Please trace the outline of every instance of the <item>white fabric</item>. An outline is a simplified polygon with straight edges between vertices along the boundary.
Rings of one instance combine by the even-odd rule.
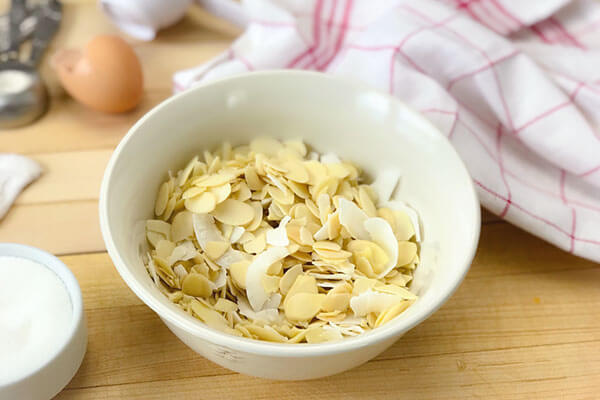
[[[41,167],[34,161],[26,157],[15,154],[0,154],[0,220],[2,219],[21,191],[30,183],[39,177],[42,171]]]
[[[234,42],[229,50],[206,64],[174,74],[175,91],[185,90],[196,83],[253,70],[280,68],[310,69],[357,79],[390,93],[422,112],[449,138],[466,163],[477,187],[483,205],[492,212],[566,250],[600,262],[600,47],[600,3],[592,0],[400,0],[380,1],[358,0],[246,0],[241,7],[249,22],[244,33]]]

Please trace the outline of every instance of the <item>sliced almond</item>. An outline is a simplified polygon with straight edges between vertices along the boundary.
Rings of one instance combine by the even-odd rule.
[[[259,339],[272,342],[281,343],[287,342],[287,338],[278,333],[275,329],[267,325],[261,326],[254,324],[247,324],[246,327],[247,331],[251,333],[251,334]]]
[[[323,301],[322,309],[327,312],[340,311],[340,312],[344,311],[348,308],[351,295],[350,293],[335,293],[330,291],[327,295],[324,302]]]
[[[230,247],[230,243],[223,241],[210,241],[206,243],[205,250],[207,256],[213,260],[216,260],[222,256]]]
[[[184,200],[186,200],[190,198],[195,197],[207,191],[207,187],[201,187],[193,186],[184,192],[183,191],[182,198]]]
[[[194,234],[192,218],[192,213],[188,211],[181,211],[174,216],[171,226],[170,233],[171,238],[174,242],[178,242],[185,239],[193,236]]]
[[[209,326],[216,329],[223,330],[229,327],[227,320],[220,314],[216,311],[211,309],[194,298],[190,304],[191,309],[196,316]]]
[[[253,218],[251,222],[245,227],[248,232],[252,232],[256,230],[260,225],[263,219],[263,210],[262,206],[260,202],[250,202],[250,206],[252,207],[253,211]]]
[[[408,300],[404,300],[395,305],[392,306],[386,310],[380,313],[376,321],[375,322],[374,327],[378,327],[390,321],[397,316],[406,310],[410,306],[412,302]]]
[[[276,201],[282,204],[290,205],[294,203],[295,198],[293,192],[287,189],[283,191],[276,187],[268,185],[268,191],[269,195]]]
[[[340,331],[340,330],[326,326],[322,327],[311,327],[306,330],[305,336],[307,343],[312,344],[318,343],[338,341],[344,339]]]
[[[307,153],[307,149],[306,146],[301,139],[297,139],[295,140],[288,140],[283,142],[284,146],[289,149],[293,150],[295,152],[301,157],[305,157]]]
[[[417,254],[417,246],[415,243],[407,241],[398,241],[398,257],[396,265],[404,265],[410,263],[414,259]]]
[[[311,185],[317,185],[323,178],[328,176],[327,169],[324,165],[317,161],[313,160],[309,161],[306,161],[303,163],[309,175],[308,183]]]
[[[287,318],[292,321],[311,321],[319,312],[325,299],[325,294],[306,293],[302,292],[293,295],[287,300],[284,311]]]
[[[244,289],[246,288],[246,276],[248,268],[250,261],[243,260],[239,262],[233,263],[230,267],[229,271],[231,278],[232,276],[233,281],[239,288]]]
[[[366,186],[362,185],[359,188],[359,202],[361,207],[364,211],[369,217],[373,217],[377,216],[377,211],[375,206],[372,200],[367,191]]]
[[[296,182],[290,180],[286,180],[285,182],[286,186],[290,188],[293,193],[300,198],[305,199],[309,198],[310,194],[306,185]]]
[[[215,196],[215,200],[217,204],[222,202],[226,199],[228,198],[231,193],[231,187],[230,183],[226,183],[226,184],[219,186],[217,186],[210,188],[210,192]]]
[[[329,241],[318,241],[313,244],[313,248],[316,250],[324,250],[339,251],[342,249],[341,248],[337,243]]]
[[[204,276],[200,274],[195,273],[191,273],[186,276],[182,283],[182,289],[183,293],[191,296],[198,297],[207,297],[211,295],[212,291],[212,286],[209,280]]]
[[[221,186],[228,183],[236,177],[232,172],[220,172],[220,173],[209,175],[205,175],[195,179],[193,182],[194,185],[202,187],[214,187]]]
[[[291,287],[294,283],[297,277],[303,273],[303,269],[301,264],[297,264],[286,271],[281,279],[279,283],[279,287],[280,291],[283,295],[286,295]]]
[[[243,182],[240,182],[238,187],[234,194],[233,192],[232,198],[244,202],[250,199],[252,194],[251,191],[246,182],[242,181]]]
[[[300,243],[306,245],[312,246],[314,242],[313,236],[309,230],[304,226],[301,226],[299,230],[299,235]]]
[[[279,287],[279,283],[281,278],[277,276],[268,275],[264,275],[262,278],[262,283],[263,287],[268,294],[276,293],[278,291]]]
[[[284,310],[287,306],[288,299],[292,297],[298,293],[309,293],[316,294],[318,293],[318,289],[315,278],[313,276],[307,275],[302,274],[297,276],[294,282],[288,291],[285,298],[284,303]]]
[[[165,182],[160,186],[155,203],[155,207],[154,211],[156,216],[159,216],[163,214],[165,210],[169,197],[169,186],[167,182]]]
[[[276,156],[283,146],[280,142],[271,138],[264,137],[255,139],[250,142],[250,149],[256,153],[262,153],[269,156]]]
[[[177,184],[177,185],[181,187],[185,184],[189,177],[195,165],[198,161],[198,157],[196,156],[189,162],[183,170],[182,169],[178,175]]]
[[[215,310],[222,312],[233,312],[237,310],[238,308],[237,304],[231,301],[224,298],[219,298],[215,304],[214,306]]]
[[[157,247],[159,242],[165,239],[165,237],[161,234],[156,232],[148,231],[146,233],[146,237],[149,243],[155,248]]]
[[[245,178],[248,186],[251,190],[258,191],[262,189],[265,184],[258,176],[256,168],[251,166],[247,166],[244,171]]]
[[[319,211],[319,217],[323,226],[326,222],[328,217],[331,212],[331,203],[329,195],[325,193],[322,194],[318,196],[316,203]]]
[[[245,225],[253,220],[255,214],[253,207],[246,203],[232,199],[227,199],[215,207],[213,215],[220,222],[235,226]]]
[[[169,223],[161,220],[147,220],[145,226],[147,231],[149,231],[156,232],[161,234],[166,238],[170,238],[171,226]]]
[[[216,205],[216,199],[214,195],[208,191],[197,196],[185,200],[185,207],[190,211],[197,214],[205,214],[210,212],[214,210]]]
[[[309,173],[301,162],[297,160],[292,159],[288,159],[283,162],[283,166],[287,171],[285,174],[286,178],[295,182],[302,183],[307,183],[309,179]]]
[[[172,242],[168,240],[161,240],[163,239],[159,240],[156,246],[156,255],[157,255],[162,258],[168,258],[172,253],[175,248],[175,244]]]
[[[243,244],[244,251],[248,253],[255,254],[261,253],[265,249],[266,245],[266,233],[260,233],[262,234],[256,235],[254,239]]]
[[[169,200],[163,214],[162,214],[161,218],[166,221],[170,218],[175,208],[177,202],[177,198],[174,196],[169,199]]]

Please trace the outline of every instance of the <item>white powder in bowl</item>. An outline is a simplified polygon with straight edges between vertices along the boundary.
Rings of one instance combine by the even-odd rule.
[[[69,294],[62,280],[51,270],[43,265],[24,258],[0,256],[0,386],[14,381],[26,376],[45,364],[55,356],[66,341],[72,321],[73,310]]]

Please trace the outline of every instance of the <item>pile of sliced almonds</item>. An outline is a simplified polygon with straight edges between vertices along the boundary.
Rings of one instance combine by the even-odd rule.
[[[157,287],[174,303],[209,326],[237,336],[282,343],[315,343],[338,340],[357,335],[386,323],[407,309],[417,298],[408,288],[419,259],[420,234],[417,214],[401,201],[389,201],[400,177],[396,171],[382,171],[371,185],[362,183],[359,168],[333,155],[309,152],[302,141],[280,141],[260,137],[246,146],[233,147],[225,142],[216,153],[204,152],[203,161],[197,156],[160,186],[155,205],[156,219],[146,221],[146,237],[151,247],[146,261],[147,269]]]

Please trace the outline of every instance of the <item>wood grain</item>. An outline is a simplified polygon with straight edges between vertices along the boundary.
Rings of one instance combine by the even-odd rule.
[[[135,111],[119,115],[98,114],[79,105],[63,93],[46,60],[41,69],[52,95],[50,112],[35,124],[19,129],[0,132],[0,151],[28,154],[44,167],[44,176],[25,190],[4,220],[0,221],[0,241],[18,242],[38,246],[59,255],[74,272],[82,289],[89,330],[89,347],[81,369],[57,399],[339,399],[371,398],[376,399],[467,399],[474,398],[547,399],[596,399],[600,390],[600,266],[568,254],[508,224],[489,212],[482,212],[483,229],[478,254],[466,279],[451,299],[429,319],[405,335],[392,348],[365,365],[334,377],[306,382],[272,382],[236,374],[207,361],[183,345],[148,307],[141,303],[120,278],[105,251],[98,224],[97,200],[102,173],[113,149],[137,118],[171,94],[172,72],[197,65],[224,51],[239,31],[196,7],[177,25],[161,32],[155,41],[143,43],[128,38],[143,62],[146,92],[142,103]],[[97,8],[94,0],[65,0],[65,17],[60,31],[49,52],[61,47],[80,46],[95,34],[117,32]],[[0,0],[0,10],[8,1]]]
[[[18,205],[13,207],[0,223],[0,242],[16,242],[39,247],[55,254],[83,253],[97,251],[103,251],[105,247],[100,234],[97,200],[90,201],[76,201],[28,205]]]
[[[53,153],[33,154],[29,156],[38,162],[44,171],[42,175],[35,183],[24,190],[15,203],[21,205],[80,200],[91,200],[98,199],[101,181],[104,170],[112,153],[112,150],[93,150],[89,151],[63,152]]]

